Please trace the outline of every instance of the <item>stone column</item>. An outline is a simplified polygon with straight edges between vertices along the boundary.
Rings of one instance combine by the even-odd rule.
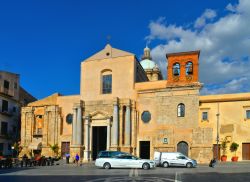
[[[78,106],[77,109],[77,121],[76,136],[76,144],[78,145],[82,145],[82,110],[81,106]]]
[[[130,104],[128,104],[127,106],[126,104],[126,109],[125,124],[125,144],[126,146],[130,146],[131,144],[130,138],[131,134],[131,115]]]
[[[77,138],[76,139],[77,135],[77,108],[74,107],[73,110],[73,124],[72,139],[72,144],[75,145],[77,141],[76,142]]]
[[[85,147],[84,152],[84,161],[89,161],[89,156],[90,158],[89,153],[89,149],[90,139],[89,130],[90,118],[88,115],[85,119],[84,128],[84,143]]]
[[[118,135],[119,127],[118,129],[119,123],[119,116],[118,105],[117,101],[114,102],[113,111],[113,116],[112,131],[112,136],[111,136],[112,138],[111,145],[115,147],[119,146],[118,145],[118,141],[119,137]]]
[[[107,126],[107,143],[106,150],[109,150],[110,146],[110,118],[108,118],[107,121],[108,125]]]

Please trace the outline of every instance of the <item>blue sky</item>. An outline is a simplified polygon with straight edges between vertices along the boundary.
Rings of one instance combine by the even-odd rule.
[[[20,74],[22,86],[33,95],[39,99],[58,92],[64,95],[79,94],[80,80],[80,62],[103,48],[107,42],[106,38],[108,34],[112,37],[110,42],[113,47],[135,53],[139,59],[147,42],[152,50],[152,56],[165,74],[166,62],[164,57],[167,52],[173,52],[194,50],[201,49],[200,70],[200,80],[205,86],[201,93],[206,94],[245,92],[250,91],[249,59],[250,41],[250,25],[249,21],[250,4],[245,0],[222,0],[218,1],[214,0],[178,0],[172,1],[168,0],[140,1],[129,0],[123,1],[96,1],[49,0],[15,1],[0,1],[0,69]]]

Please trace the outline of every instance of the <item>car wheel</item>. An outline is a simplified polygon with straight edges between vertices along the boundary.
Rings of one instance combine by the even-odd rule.
[[[192,168],[193,167],[192,162],[191,164],[190,162],[186,164],[187,169],[188,168]]]
[[[163,165],[164,168],[168,168],[169,166],[168,162],[164,162]]]
[[[151,167],[150,166],[148,163],[144,163],[142,166],[143,169],[147,170]]]
[[[110,163],[106,162],[105,164],[104,162],[103,168],[106,169],[110,169],[111,167]]]

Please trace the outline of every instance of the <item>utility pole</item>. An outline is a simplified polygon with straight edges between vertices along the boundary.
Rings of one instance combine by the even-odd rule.
[[[216,139],[217,145],[217,163],[219,160],[219,115],[220,117],[219,108],[219,103],[217,103],[217,112],[216,117],[217,115],[217,135]]]

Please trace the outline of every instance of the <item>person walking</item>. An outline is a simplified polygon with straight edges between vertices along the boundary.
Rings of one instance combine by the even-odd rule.
[[[66,164],[69,164],[70,154],[68,153],[66,153],[65,157],[66,155]]]
[[[216,159],[215,158],[211,160],[209,164],[209,168],[210,167],[214,168],[216,163]]]
[[[77,166],[78,166],[78,161],[79,163],[80,158],[78,154],[78,152],[75,157],[75,161]]]

